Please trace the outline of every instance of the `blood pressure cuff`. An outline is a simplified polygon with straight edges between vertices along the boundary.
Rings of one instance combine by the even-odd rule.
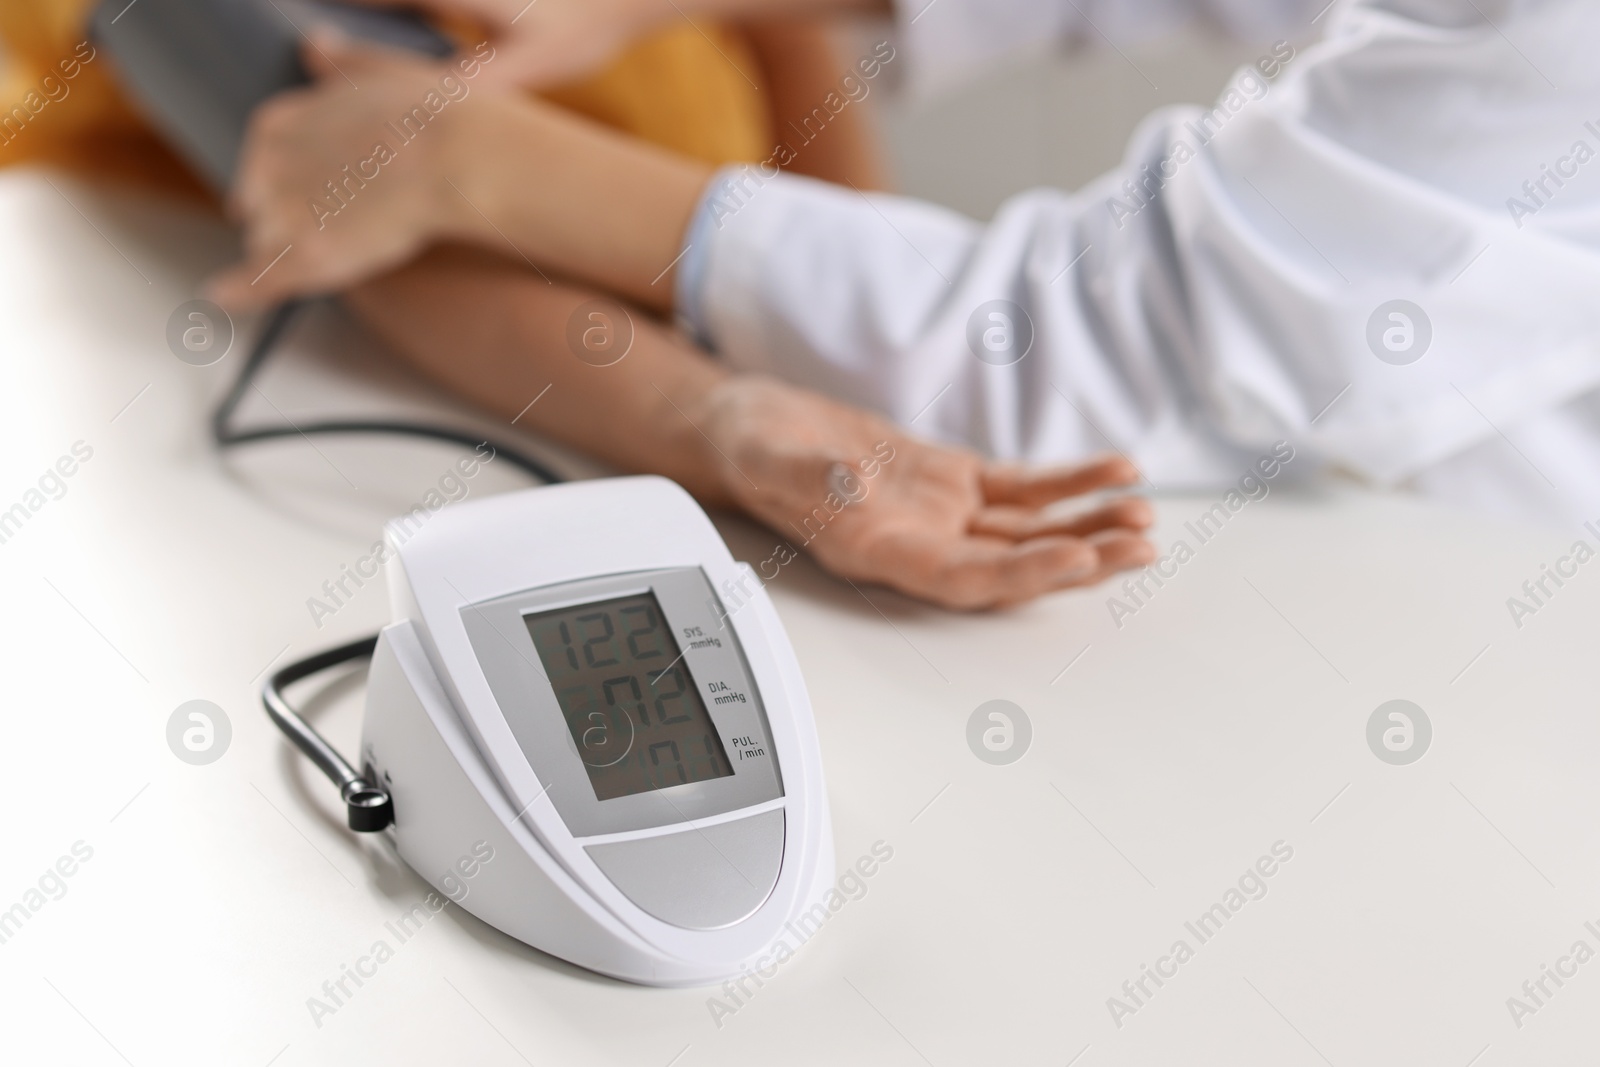
[[[292,0],[101,0],[90,18],[91,42],[109,52],[116,64],[122,86],[167,141],[216,191],[224,191],[231,181],[252,111],[269,97],[309,80],[298,59],[302,38],[313,26],[328,25],[354,38],[443,58],[453,50],[452,42],[413,15],[403,12]]]
[[[208,193],[197,172],[170,149],[121,86],[113,52],[103,37],[91,38],[91,0],[0,0],[0,166],[41,163],[198,196]],[[772,134],[763,93],[739,72],[760,70],[742,35],[713,23],[679,24],[637,42],[606,68],[591,77],[541,93],[551,102],[633,135],[711,164],[760,159],[770,148]],[[124,0],[103,17],[107,38],[154,0],[138,0],[130,9]],[[263,0],[213,0],[232,8],[258,2],[287,30],[285,19]],[[476,40],[472,26],[446,26],[455,41]],[[304,8],[277,3],[301,23]]]

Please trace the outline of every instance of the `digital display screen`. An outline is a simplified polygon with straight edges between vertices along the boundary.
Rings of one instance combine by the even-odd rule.
[[[648,592],[523,616],[598,800],[605,800],[734,774],[704,702],[693,683],[655,594]]]

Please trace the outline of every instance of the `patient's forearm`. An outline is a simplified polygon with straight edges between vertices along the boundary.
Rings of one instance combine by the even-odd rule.
[[[1091,583],[1119,569],[1142,566],[1156,555],[1140,532],[1152,519],[1142,501],[1118,500],[1076,515],[1052,515],[1043,510],[1061,498],[1131,483],[1138,474],[1118,457],[1082,469],[1030,471],[984,461],[970,453],[920,441],[869,413],[757,375],[729,375],[670,332],[636,314],[632,350],[609,367],[587,364],[566,347],[567,319],[591,294],[477,254],[440,252],[346,293],[348,305],[420,370],[492,410],[627,469],[672,477],[707,504],[736,507],[777,531],[781,541],[766,565],[786,564],[802,543],[824,567],[853,580],[880,582],[951,607],[974,608],[1013,603],[1065,586]]]
[[[517,421],[517,426],[542,433],[627,471],[658,473],[673,478],[709,505],[728,503],[717,465],[723,462],[696,428],[702,402],[726,373],[692,346],[642,314],[631,314],[634,336],[631,348],[618,363],[602,367],[583,362],[567,346],[567,323],[574,310],[595,295],[475,253],[447,249],[434,252],[408,266],[358,286],[344,294],[345,303],[419,371],[487,409]]]

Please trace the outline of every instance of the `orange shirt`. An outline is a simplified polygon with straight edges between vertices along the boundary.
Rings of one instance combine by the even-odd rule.
[[[152,133],[120,93],[107,51],[86,43],[85,26],[91,0],[0,0],[0,45],[6,56],[0,81],[0,167],[30,160],[201,195],[201,185]],[[759,78],[759,68],[743,38],[729,27],[685,22],[643,39],[595,76],[541,94],[551,101],[629,133],[712,164],[761,159],[772,137],[763,95],[746,77]]]

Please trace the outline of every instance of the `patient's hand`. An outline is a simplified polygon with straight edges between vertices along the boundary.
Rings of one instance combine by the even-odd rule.
[[[738,505],[811,553],[827,569],[846,578],[879,583],[950,608],[979,609],[1015,604],[1064,587],[1092,584],[1117,571],[1147,565],[1156,555],[1143,533],[1153,520],[1149,505],[1136,497],[1112,500],[1064,519],[1041,510],[1066,498],[1136,483],[1138,476],[1130,462],[1114,457],[1075,467],[1035,470],[987,461],[969,452],[917,440],[876,416],[796,388],[755,376],[732,376],[710,391],[697,423],[718,452],[706,460],[720,465],[724,488]]]

